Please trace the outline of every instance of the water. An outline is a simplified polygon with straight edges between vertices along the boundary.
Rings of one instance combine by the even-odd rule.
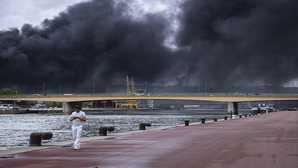
[[[87,120],[84,124],[82,137],[87,137],[98,136],[99,128],[101,126],[115,126],[115,131],[108,134],[131,131],[139,129],[139,123],[144,122],[148,122],[152,124],[152,126],[145,129],[150,129],[162,126],[171,126],[183,124],[185,120],[190,120],[190,123],[199,122],[204,118],[211,120],[215,117],[222,118],[227,115],[226,110],[218,111],[213,111],[181,110],[161,110],[159,111],[149,111],[127,112],[112,111],[106,112],[98,112],[86,113]],[[63,141],[72,139],[71,130],[71,123],[69,120],[70,116],[59,114],[9,114],[7,115],[0,115],[0,150],[6,150],[16,148],[25,147],[29,145],[30,134],[33,132],[52,132],[54,137],[50,140],[42,140],[46,143]]]

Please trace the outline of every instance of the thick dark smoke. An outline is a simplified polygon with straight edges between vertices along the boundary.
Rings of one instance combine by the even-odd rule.
[[[61,13],[55,18],[51,20],[46,19],[38,28],[26,23],[20,30],[16,29],[0,32],[0,87],[19,85],[17,86],[36,87],[45,83],[49,86],[68,85],[79,87],[89,86],[95,82],[100,88],[120,77],[124,79],[127,74],[140,81],[154,82],[158,81],[185,78],[187,83],[200,85],[204,84],[224,86],[241,84],[252,85],[259,82],[269,85],[281,85],[298,77],[296,70],[298,63],[298,12],[296,8],[298,2],[293,0],[277,0],[273,1],[261,0],[232,0],[228,1],[214,0],[188,0],[181,4],[180,28],[176,36],[178,50],[173,50],[164,46],[164,42],[168,35],[171,20],[166,19],[162,14],[149,14],[138,20],[127,14],[129,4],[116,4],[111,0],[94,0],[90,2],[80,3],[68,8],[67,12]]]
[[[142,21],[137,21],[125,14],[128,8],[126,4],[118,4],[116,8],[112,0],[95,1],[78,4],[69,8],[66,13],[62,13],[56,18],[52,20],[45,20],[42,24],[41,28],[33,27],[26,23],[19,32],[16,28],[9,31],[4,31],[0,33],[0,49],[1,53],[0,58],[0,79],[2,85],[9,84],[33,86],[39,86],[45,83],[49,86],[54,85],[58,87],[59,84],[88,85],[93,83],[105,85],[115,76],[125,78],[127,74],[133,76],[139,80],[152,81],[167,69],[168,63],[168,50],[163,46],[163,42],[165,35],[167,21],[158,15],[147,15]]]
[[[185,62],[183,63],[188,71],[186,73],[189,79],[196,78],[205,83],[223,85],[244,84],[253,85],[260,82],[269,85],[280,85],[298,77],[297,69],[298,61],[298,21],[298,11],[296,8],[298,2],[293,0],[287,0],[283,1],[279,0],[270,1],[264,0],[234,0],[230,1],[214,0],[189,0],[182,5],[181,28],[177,37],[177,43],[183,47],[188,48],[188,54],[185,54]]]

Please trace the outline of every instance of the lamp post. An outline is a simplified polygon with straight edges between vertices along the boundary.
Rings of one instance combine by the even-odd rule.
[[[16,90],[15,93],[17,97],[17,92],[18,86],[16,84]],[[14,104],[13,106],[15,109],[16,101],[17,100],[14,100]]]
[[[44,95],[45,83],[43,83],[43,95]]]
[[[95,96],[95,80],[93,83],[93,93]]]

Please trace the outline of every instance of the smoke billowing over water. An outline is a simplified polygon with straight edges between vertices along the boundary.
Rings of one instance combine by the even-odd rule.
[[[0,32],[0,87],[11,85],[28,86],[26,87],[39,86],[45,82],[49,85],[68,84],[74,84],[82,86],[95,82],[99,85],[105,85],[113,82],[120,78],[124,78],[127,74],[142,82],[173,81],[177,78],[185,77],[186,83],[195,85],[204,84],[221,86],[243,84],[252,85],[256,82],[272,85],[281,85],[298,78],[296,71],[298,63],[298,12],[296,8],[298,2],[293,0],[276,1],[256,0],[234,0],[228,1],[212,0],[208,1],[198,0],[173,1],[178,12],[174,15],[166,11],[151,13],[146,13],[137,18],[131,14],[134,1],[128,1],[94,0],[73,5],[53,19],[46,19],[37,27],[25,23],[20,30],[16,29],[4,30]],[[173,46],[165,45],[170,36],[172,40]],[[173,32],[174,20],[179,27]]]

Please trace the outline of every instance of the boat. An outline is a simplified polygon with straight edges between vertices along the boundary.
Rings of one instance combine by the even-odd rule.
[[[0,104],[0,109],[4,109],[5,110],[14,108],[13,107],[13,106],[9,104]]]
[[[253,114],[264,113],[276,111],[274,107],[272,107],[274,106],[270,104],[267,106],[264,104],[258,104],[258,107],[253,107],[251,110],[251,111]]]

